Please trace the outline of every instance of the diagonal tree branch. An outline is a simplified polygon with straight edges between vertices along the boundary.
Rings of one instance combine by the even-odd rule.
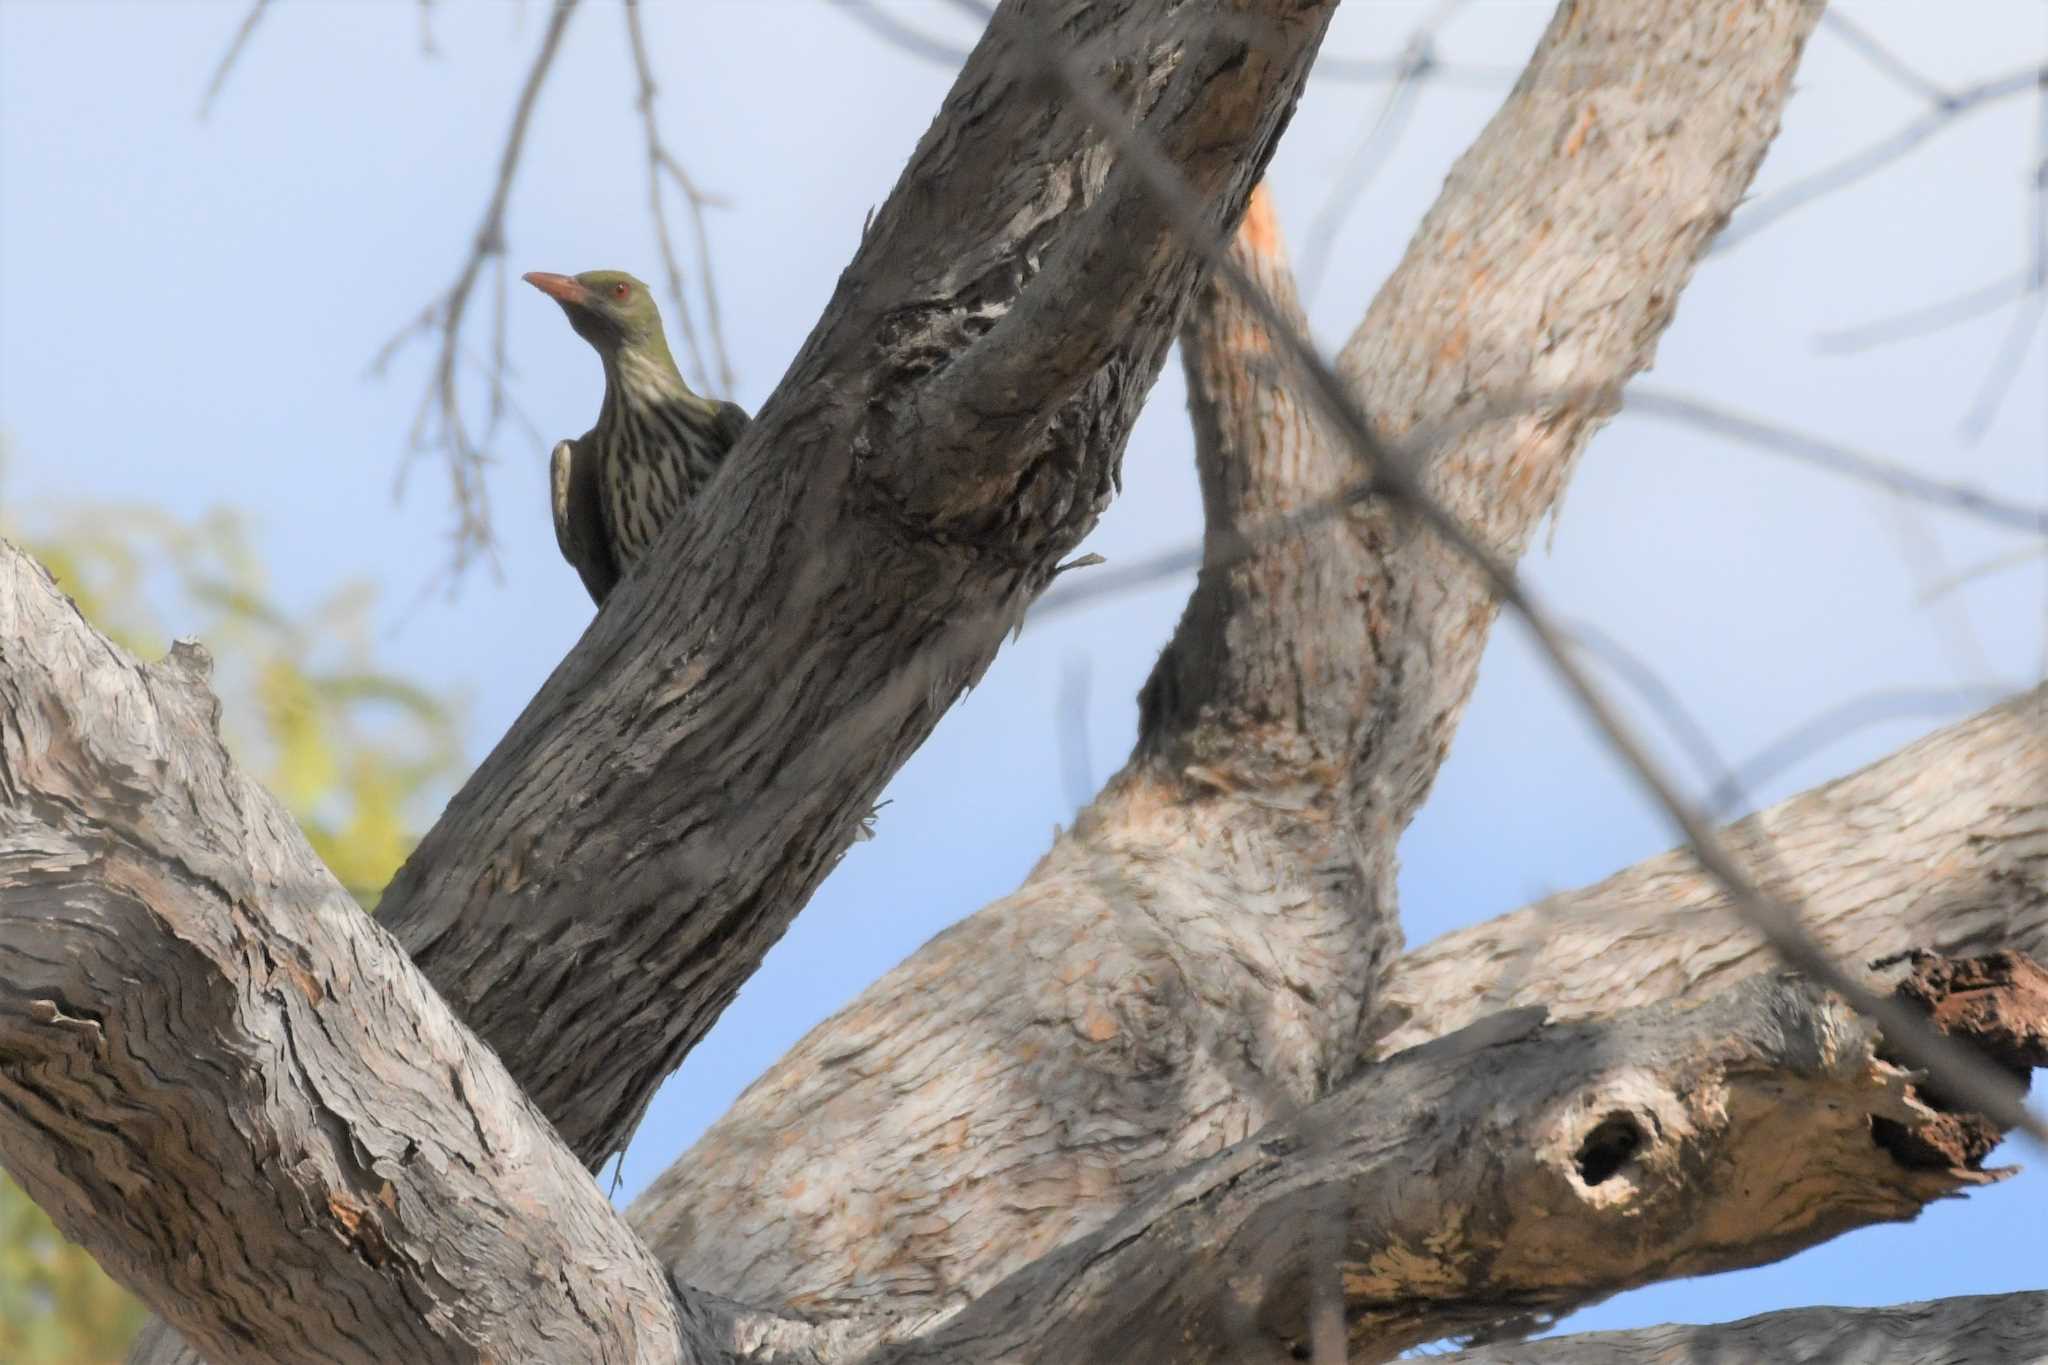
[[[143,668],[96,632],[28,556],[0,542],[0,1045],[0,1159],[57,1224],[217,1362],[545,1359],[652,1362],[684,1359],[666,1279],[488,1049],[459,1024],[396,945],[333,879],[276,802],[236,769],[219,743],[204,651],[181,644],[159,665]]]
[[[1766,894],[1801,906],[1804,926],[1839,959],[1864,963],[1922,945],[1957,955],[2010,947],[2048,958],[2048,690],[2045,685],[1925,738],[1881,761],[1734,823],[1722,837],[1746,864],[1759,869]],[[1420,1044],[1497,1010],[1543,1004],[1560,1019],[1592,1017],[1659,1000],[1696,998],[1778,965],[1766,943],[1735,914],[1722,887],[1684,850],[1675,850],[1586,887],[1444,936],[1404,957],[1388,979],[1375,1029],[1380,1054]]]
[[[383,916],[456,1010],[493,1045],[578,1153],[593,1164],[618,1147],[656,1085],[703,1033],[851,840],[884,782],[991,657],[1004,632],[1108,501],[1123,444],[1198,274],[1193,256],[1172,242],[1086,120],[1055,111],[1017,61],[1013,4],[997,18],[862,244],[823,320],[720,477],[671,530],[652,570],[631,580],[469,783],[385,894]],[[1183,159],[1220,221],[1233,221],[1281,130],[1329,13],[1329,3],[1228,5],[1265,26],[1262,42],[1212,35],[1204,18],[1221,0],[1177,8],[1067,1],[1044,13],[1125,81],[1134,117]]]
[[[1447,1365],[1652,1365],[1657,1362],[1820,1361],[1877,1365],[1946,1360],[1981,1365],[2034,1365],[2048,1336],[2048,1292],[2023,1292],[1999,1296],[1972,1296],[1878,1308],[1799,1308],[1711,1326],[1672,1325],[1628,1331],[1582,1334],[1503,1346],[1482,1347],[1437,1358]]]

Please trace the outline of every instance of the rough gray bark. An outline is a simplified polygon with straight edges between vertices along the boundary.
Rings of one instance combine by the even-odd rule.
[[[1493,608],[1471,575],[1405,520],[1371,504],[1312,535],[1254,536],[1272,515],[1315,505],[1364,475],[1305,419],[1243,309],[1210,292],[1186,335],[1212,547],[1220,549],[1148,691],[1137,754],[1019,892],[943,935],[792,1052],[635,1210],[679,1282],[646,1311],[662,1346],[702,1360],[1259,1357],[1300,1345],[1320,1259],[1301,1253],[1306,1209],[1345,1208],[1334,1246],[1355,1338],[1375,1350],[1717,1264],[1752,1263],[1957,1187],[1967,1169],[1914,1170],[1866,1140],[1872,1111],[1917,1131],[1930,1122],[1859,1023],[1799,985],[1759,979],[1705,1007],[1541,1030],[1524,1014],[1356,1072],[1388,1016],[1373,1009],[1377,978],[1395,949],[1392,844],[1428,788],[1471,684]],[[971,676],[1108,499],[1122,442],[1197,272],[1100,138],[1045,98],[1030,55],[1048,27],[1073,42],[1227,223],[1271,149],[1329,11],[1328,3],[1006,4],[748,443],[552,679],[385,897],[404,944],[587,1162],[606,1153],[807,897],[887,777]],[[1769,144],[1815,4],[1584,0],[1564,5],[1521,84],[1463,163],[1345,356],[1346,373],[1387,430],[1424,453],[1431,486],[1503,553],[1518,553],[1627,377],[1647,364],[1679,290]],[[251,1104],[303,1073],[468,1103],[449,1082],[341,1029],[292,1034],[300,1055],[191,1075],[189,1105],[232,1081]],[[466,1066],[490,1061],[369,930],[313,965],[309,1005],[404,1011],[415,994]],[[482,1230],[512,1249],[604,1246],[644,1285],[648,1257],[606,1218],[535,1231],[556,1206],[512,1201]],[[85,1231],[119,1247],[125,1172],[76,1161],[45,1181]],[[356,1115],[309,1103],[264,1111],[278,1151],[356,1160]],[[305,909],[216,890],[256,948],[302,940]],[[303,1211],[314,1202],[248,1213],[300,1236],[311,1275],[361,1250]],[[395,1182],[383,1244],[437,1246],[439,1205]],[[1834,830],[1780,856],[1892,858],[1849,803]],[[79,1143],[135,1106],[123,1091],[66,1091]],[[1284,295],[1277,230],[1255,217],[1239,253]],[[517,1332],[580,1300],[572,1277],[510,1307]],[[475,1303],[498,1306],[528,1281],[483,1256]],[[6,1024],[64,1032],[78,1015],[56,994]],[[1612,1151],[1624,1121],[1650,1140],[1592,1180],[1583,1154]],[[46,816],[36,795],[2,849],[30,848]],[[2038,799],[1989,839],[2038,839]],[[227,851],[261,870],[277,857],[267,834]],[[2014,899],[2038,908],[2043,889],[2022,858]],[[301,1300],[279,1332],[330,1330]],[[127,1269],[168,1282],[192,1270],[145,1258]],[[1997,881],[1983,860],[1948,867],[1975,887]],[[585,1358],[581,1345],[553,1342],[520,1358]],[[329,1286],[354,1313],[361,1270]],[[272,974],[259,1005],[297,1011]],[[132,690],[107,701],[108,714],[148,711]],[[1705,956],[1670,981],[1689,991],[1709,972]],[[234,1135],[190,1128],[197,1154]],[[873,1314],[814,1326],[793,1312]]]
[[[1875,1027],[1808,983],[1775,975],[1754,979],[1701,1003],[1661,1003],[1608,1019],[1541,1028],[1540,1010],[1504,1014],[1376,1065],[1327,1099],[1154,1186],[1111,1221],[986,1292],[937,1331],[880,1358],[889,1361],[1287,1362],[1306,1358],[1316,1282],[1342,1283],[1352,1362],[1381,1361],[1424,1341],[1555,1316],[1638,1283],[1760,1264],[1869,1222],[1909,1219],[1928,1201],[1995,1178],[1967,1164],[1919,1163],[1914,1145],[1873,1141],[1874,1122],[1940,1138],[1948,1121],[1884,1055]],[[2048,974],[2023,962],[1990,1012],[2018,1023],[1986,1029],[1986,1041],[2024,1065],[2048,1061]],[[1996,1139],[1980,1134],[1975,1162]]]
[[[1399,943],[1393,888],[1396,840],[1430,783],[1473,679],[1494,609],[1481,584],[1409,520],[1373,505],[1241,555],[1244,536],[1358,485],[1368,472],[1309,422],[1251,309],[1207,289],[1185,333],[1210,547],[1231,562],[1207,570],[1146,692],[1137,753],[1016,892],[946,931],[796,1046],[633,1206],[634,1223],[681,1279],[745,1299],[824,1313],[961,1306],[1028,1262],[1110,1218],[1150,1181],[1241,1139],[1348,1074],[1368,1044],[1373,988]],[[1799,1],[1592,0],[1563,5],[1513,94],[1464,158],[1343,358],[1361,403],[1397,438],[1425,434],[1430,485],[1503,553],[1518,553],[1625,379],[1648,364],[1680,290],[1768,147],[1817,6]],[[1255,218],[1237,258],[1286,300],[1291,292],[1276,227]]]
[[[232,765],[219,741],[204,651],[182,645],[157,666],[143,668],[91,628],[28,556],[0,542],[0,1160],[63,1230],[220,1363],[559,1360],[653,1362],[683,1359],[665,1276],[493,1055],[463,1028],[397,946],[331,876],[278,803]]]
[[[1632,1331],[1572,1335],[1543,1341],[1477,1348],[1438,1358],[1448,1365],[1714,1365],[1750,1361],[1826,1362],[1830,1365],[2038,1365],[2048,1351],[2048,1292],[2025,1292],[1999,1296],[1974,1296],[1872,1309],[1815,1307],[1789,1310],[1711,1326],[1670,1325]]]
[[[1841,960],[1860,964],[1917,947],[1960,956],[2011,946],[2048,961],[2048,683],[1855,772],[1735,823],[1723,835],[1770,895],[1801,909],[1803,925]],[[1647,861],[1595,884],[1442,937],[1401,959],[1380,1001],[1382,1053],[1414,1045],[1499,1010],[1542,1003],[1556,1019],[1594,1016],[1632,1005],[1697,996],[1775,966],[1775,956],[1731,910],[1721,890],[1682,849]]]
[[[1048,99],[1035,53],[1049,34],[1069,43],[1188,179],[1224,231],[1235,222],[1289,115],[1335,0],[1207,0],[1171,6],[1137,0],[1008,0],[999,10],[789,371],[717,478],[615,597],[431,831],[381,900],[380,915],[463,1019],[492,1045],[580,1157],[593,1165],[618,1148],[656,1087],[707,1029],[849,844],[884,784],[968,684],[1112,496],[1127,433],[1164,358],[1198,274],[1197,261],[1086,120]]]

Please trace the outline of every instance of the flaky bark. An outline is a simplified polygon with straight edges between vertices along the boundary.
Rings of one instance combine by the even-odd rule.
[[[684,1358],[664,1275],[492,1054],[457,1021],[407,958],[326,870],[278,803],[235,768],[220,745],[204,652],[185,645],[145,669],[95,632],[28,556],[0,542],[0,1159],[61,1228],[219,1362],[568,1359],[649,1363]]]
[[[1396,839],[1429,785],[1472,681],[1494,608],[1475,579],[1408,519],[1376,505],[1294,535],[1270,535],[1272,518],[1327,504],[1370,472],[1310,422],[1252,310],[1209,289],[1184,332],[1212,562],[1145,694],[1138,752],[1017,892],[946,931],[792,1049],[633,1208],[634,1223],[685,1282],[814,1311],[912,1311],[963,1304],[1044,1252],[1104,1222],[1148,1183],[1324,1094],[1366,1048],[1374,986],[1399,944],[1393,889]],[[1433,429],[1428,482],[1498,550],[1517,554],[1624,380],[1648,363],[1680,289],[1770,144],[1814,5],[1593,0],[1562,7],[1516,90],[1465,158],[1344,357],[1358,397],[1398,437]],[[1254,216],[1235,244],[1239,261],[1292,308],[1287,268],[1271,218]]]
[[[1437,1358],[1449,1365],[1709,1365],[1714,1362],[1822,1361],[1835,1365],[1922,1365],[1936,1361],[1972,1365],[2038,1365],[2048,1340],[2048,1292],[2024,1292],[1998,1296],[1974,1296],[1877,1308],[1801,1308],[1710,1326],[1671,1325],[1628,1331],[1572,1335],[1541,1341],[1477,1348]]]
[[[707,1029],[852,840],[884,784],[968,684],[1110,499],[1127,433],[1162,362],[1198,273],[1197,262],[1087,120],[1049,100],[1039,55],[1048,41],[1067,42],[1172,160],[1224,229],[1234,224],[1289,115],[1335,0],[1204,0],[1170,7],[1136,0],[1007,0],[840,280],[821,322],[717,479],[619,592],[432,830],[383,897],[379,913],[457,1012],[490,1044],[586,1163],[616,1151],[657,1085]]]

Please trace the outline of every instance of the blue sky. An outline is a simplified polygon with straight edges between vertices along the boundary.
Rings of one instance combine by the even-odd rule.
[[[473,574],[453,597],[420,594],[446,557],[447,498],[431,461],[392,494],[429,353],[409,349],[380,382],[363,377],[369,356],[453,278],[489,190],[501,137],[545,14],[541,4],[437,4],[437,58],[421,55],[411,0],[297,0],[275,5],[207,122],[194,119],[199,94],[244,9],[238,0],[0,0],[0,421],[11,455],[0,497],[45,507],[91,498],[147,500],[188,514],[230,504],[249,517],[282,601],[309,606],[347,578],[381,586],[381,656],[410,677],[467,695],[470,756],[487,750],[590,619],[588,600],[554,548],[545,510],[545,450],[514,430],[489,475],[504,574]],[[1826,707],[1881,689],[2024,685],[2040,674],[2048,601],[2044,561],[1981,578],[1927,607],[1928,547],[1953,570],[2016,547],[2014,539],[1690,430],[1625,416],[1595,440],[1529,576],[1562,614],[1594,624],[1652,665],[1731,758],[1742,759]],[[2012,308],[1922,339],[1846,356],[1820,353],[1816,335],[1945,298],[2025,266],[2038,108],[2030,95],[1976,111],[1883,173],[1789,217],[1701,268],[1661,349],[1652,380],[2031,503],[2048,498],[2048,343],[2036,336],[1996,421],[1973,442],[1959,428],[2002,344]],[[633,1195],[792,1040],[944,925],[1014,887],[1075,803],[1059,764],[1054,708],[1071,669],[1087,668],[1090,776],[1112,772],[1133,733],[1133,697],[1186,595],[1178,580],[1028,629],[896,779],[875,840],[857,847],[653,1107],[625,1162],[623,1198]],[[647,6],[666,130],[699,182],[728,201],[711,226],[740,403],[754,409],[773,387],[947,87],[947,73],[885,46],[819,0],[701,0]],[[1403,844],[1404,923],[1412,943],[1606,874],[1673,842],[1509,626],[1502,627],[1436,793]],[[2032,1168],[2008,1184],[1929,1210],[1918,1227],[1864,1230],[1773,1268],[1640,1290],[1577,1316],[1573,1328],[1732,1317],[1800,1303],[1877,1303],[2042,1284],[2027,1256],[2048,1213],[2048,1177]],[[510,271],[624,267],[655,278],[630,67],[617,10],[595,2],[575,22],[539,108],[508,222]],[[1506,88],[1437,84],[1344,222],[1310,307],[1321,340],[1341,344],[1462,149]],[[1824,29],[1757,190],[1759,199],[1904,125],[1925,106]],[[2048,54],[2048,12],[2032,0],[1982,0],[1964,7],[1869,2],[1837,7],[1936,80],[1961,86]],[[1177,374],[1170,367],[1131,442],[1122,497],[1087,546],[1120,563],[1189,540],[1201,525]],[[550,302],[515,285],[507,325],[518,402],[550,437],[582,431],[596,411],[598,366]],[[1313,82],[1271,175],[1297,253],[1383,95],[1374,86]],[[1447,61],[1515,67],[1549,16],[1545,3],[1473,3],[1441,33]],[[1806,757],[1756,790],[1769,801],[1878,757],[1942,721],[1932,714],[1868,726]],[[1324,51],[1353,56],[1395,53],[1428,7],[1349,0]],[[972,39],[952,7],[932,0],[891,10],[962,45]]]

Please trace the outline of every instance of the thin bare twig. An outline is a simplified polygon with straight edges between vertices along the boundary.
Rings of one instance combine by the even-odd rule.
[[[2031,221],[2029,262],[2026,290],[2027,300],[2015,313],[1978,398],[1961,426],[1964,440],[1974,443],[1987,432],[2020,370],[2021,365],[2048,310],[2048,67],[2043,68],[2037,82],[2037,93],[2034,184],[2029,199]]]
[[[1821,25],[1851,46],[1876,69],[1899,85],[1939,109],[1953,105],[1956,95],[1916,69],[1885,47],[1868,31],[1850,19],[1839,9],[1831,8],[1822,15]]]
[[[1715,255],[1738,246],[1788,214],[1872,174],[1911,152],[1930,138],[1952,126],[1959,118],[2030,90],[2048,76],[2048,66],[2031,65],[1955,92],[1943,105],[1918,116],[1886,138],[1757,202],[1755,206],[1737,215],[1709,250]]]
[[[1734,907],[1788,965],[1807,975],[1877,1022],[1903,1059],[1937,1074],[1942,1088],[2006,1129],[2019,1129],[2048,1146],[2048,1126],[2017,1098],[2008,1079],[1899,1003],[1878,993],[1843,967],[1802,928],[1794,909],[1763,894],[1702,813],[1691,804],[1578,663],[1563,633],[1507,565],[1427,493],[1417,472],[1385,446],[1330,367],[1254,279],[1233,259],[1173,166],[1106,96],[1053,35],[1041,32],[1031,47],[1041,54],[1044,71],[1112,143],[1177,233],[1257,314],[1304,379],[1308,395],[1347,444],[1376,471],[1379,492],[1412,512],[1478,571],[1497,600],[1520,616],[1554,672],[1632,774],[1679,829],[1700,865],[1726,890]],[[951,0],[955,5],[988,19],[990,12],[978,0]]]
[[[1748,806],[1746,792],[1761,786],[1789,768],[1859,730],[1888,721],[1929,717],[1945,719],[1992,704],[2012,694],[2010,689],[1980,686],[1943,689],[1896,689],[1856,696],[1807,719],[1736,766],[1708,797],[1708,805],[1720,819]]]
[[[209,115],[212,104],[221,91],[253,33],[267,13],[271,0],[254,0],[245,14],[215,70],[202,96],[196,115],[203,122]]]
[[[440,449],[445,455],[457,518],[448,574],[451,583],[480,555],[494,556],[488,499],[482,475],[489,458],[485,444],[472,437],[462,413],[457,375],[462,352],[461,335],[468,304],[486,262],[503,256],[506,209],[538,96],[558,53],[564,33],[581,0],[555,0],[547,29],[518,98],[499,164],[493,192],[457,279],[445,293],[379,349],[370,369],[380,374],[399,350],[416,337],[429,332],[439,334],[439,347],[433,370],[415,419],[408,453],[397,479],[401,491],[412,460],[425,450]],[[494,330],[492,400],[485,441],[503,412],[501,374],[505,302],[501,263]]]
[[[1848,353],[1929,335],[1974,319],[2026,296],[2032,273],[2023,269],[1984,286],[1927,305],[1848,328],[1819,334],[1815,339],[1816,347],[1826,353]]]
[[[710,338],[710,356],[716,361],[716,391],[729,395],[734,386],[733,367],[725,344],[704,210],[720,202],[701,191],[663,141],[654,108],[658,91],[641,26],[639,0],[625,0],[623,11],[639,87],[636,105],[642,119],[647,168],[648,199],[669,290],[699,388],[711,389],[714,377],[699,339],[667,221],[662,185],[665,174],[681,193],[691,216],[698,278],[701,283],[706,327]]]
[[[1849,476],[1934,506],[1964,513],[1988,523],[2036,535],[2048,535],[2048,509],[2020,504],[1970,487],[1933,480],[1904,467],[1849,448],[1837,442],[1777,427],[1686,395],[1636,384],[1628,389],[1622,415],[1644,416],[1677,421],[1761,447],[1832,473]]]
[[[1305,298],[1314,295],[1328,266],[1336,236],[1349,212],[1393,153],[1417,106],[1424,79],[1436,65],[1435,36],[1466,0],[1442,0],[1410,35],[1398,60],[1398,72],[1360,138],[1346,155],[1342,172],[1311,225],[1304,247],[1301,292]]]

